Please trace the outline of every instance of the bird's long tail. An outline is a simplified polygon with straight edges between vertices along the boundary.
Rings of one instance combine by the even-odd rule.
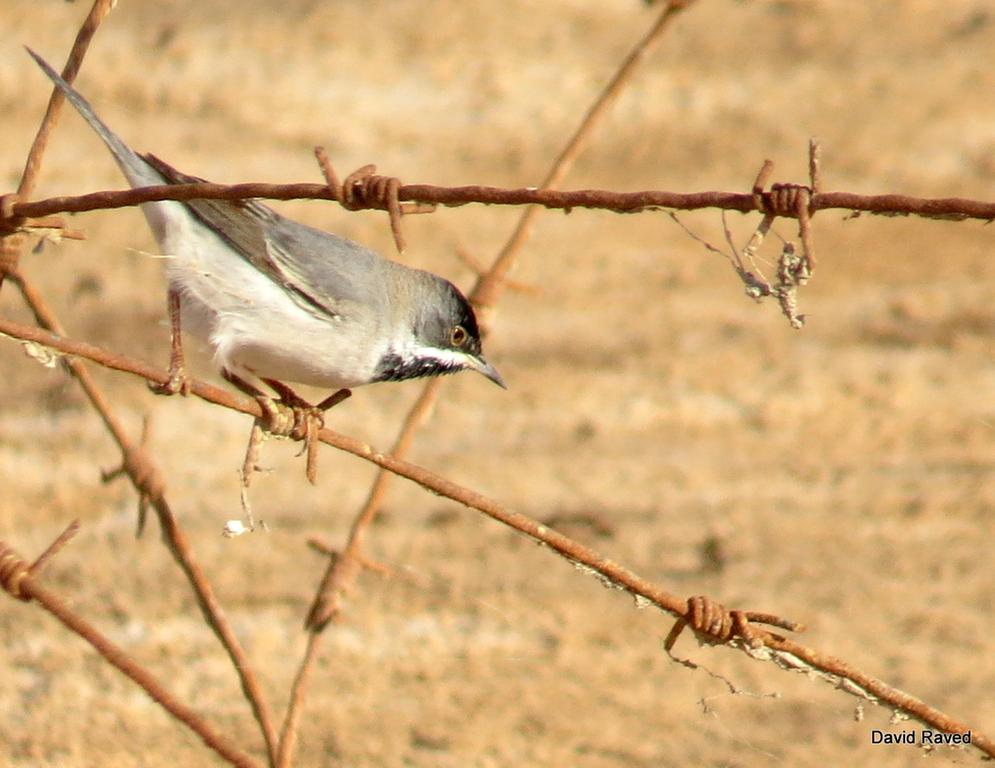
[[[130,183],[133,187],[155,185],[164,183],[163,177],[156,171],[139,155],[129,147],[98,117],[87,100],[57,73],[45,60],[31,49],[26,47],[27,51],[45,73],[63,93],[67,99],[100,137],[108,147]]]

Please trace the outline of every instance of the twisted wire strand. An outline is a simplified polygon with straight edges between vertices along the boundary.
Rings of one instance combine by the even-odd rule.
[[[30,574],[30,567],[27,562],[20,558],[12,548],[4,542],[0,540],[0,587],[14,598],[26,602],[30,601],[30,597],[21,590],[22,583]]]

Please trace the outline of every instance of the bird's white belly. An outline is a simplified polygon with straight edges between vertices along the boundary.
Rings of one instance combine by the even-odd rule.
[[[370,344],[375,328],[370,334],[356,333],[357,325],[305,309],[289,297],[286,291],[232,251],[228,245],[185,216],[181,221],[171,220],[163,248],[170,255],[166,262],[170,286],[180,292],[183,329],[207,342],[213,350],[215,361],[221,367],[287,382],[330,388],[353,387],[368,383],[373,376],[382,352],[379,344]]]
[[[225,367],[249,371],[257,376],[327,388],[355,387],[369,382],[373,375],[376,359],[371,366],[365,350],[348,345],[333,325],[325,324],[305,330],[299,320],[282,327],[278,326],[268,316],[266,328],[251,329],[253,319],[243,317],[232,323],[219,322],[213,338],[217,361]]]

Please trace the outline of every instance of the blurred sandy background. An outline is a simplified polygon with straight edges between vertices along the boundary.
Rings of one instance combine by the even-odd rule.
[[[777,612],[810,625],[803,639],[991,733],[995,728],[993,508],[995,268],[985,225],[821,214],[813,222],[820,264],[801,301],[809,326],[793,332],[773,305],[754,306],[723,259],[704,251],[662,214],[624,216],[581,211],[543,215],[514,278],[542,292],[507,296],[486,349],[511,386],[505,393],[475,375],[454,377],[412,456],[418,462],[556,526],[680,595],[705,593],[732,606]],[[677,648],[758,696],[731,696],[721,682],[668,662],[660,645],[671,624],[491,521],[398,481],[371,539],[371,553],[397,571],[392,578],[365,575],[312,680],[298,764],[333,766],[584,766],[920,764],[916,748],[871,746],[870,729],[888,727],[889,711],[871,708],[855,723],[853,697],[726,650],[699,649],[687,635]],[[311,147],[324,143],[341,174],[370,162],[410,183],[533,185],[655,11],[634,0],[463,2],[121,2],[97,35],[77,85],[131,144],[214,181],[319,181]],[[612,112],[565,186],[620,189],[747,190],[764,157],[776,161],[775,179],[805,181],[807,137],[822,138],[826,189],[991,198],[995,179],[995,15],[988,2],[702,1],[679,20]],[[260,742],[235,678],[152,525],[135,541],[135,498],[127,484],[100,485],[98,470],[116,465],[117,451],[71,381],[0,343],[0,536],[31,557],[75,516],[84,528],[47,577],[86,616],[249,750]],[[255,480],[253,506],[272,531],[229,541],[218,535],[224,520],[238,516],[238,476],[249,419],[192,400],[153,398],[140,380],[97,371],[135,435],[148,412],[171,498],[277,708],[282,708],[304,643],[301,621],[324,564],[303,542],[310,534],[341,542],[374,474],[362,461],[324,449],[318,488],[308,487],[295,445],[267,442],[262,459],[276,471]],[[0,764],[15,766],[211,765],[214,758],[140,692],[40,610],[8,600],[0,602]],[[77,216],[88,237],[26,258],[25,270],[44,287],[73,336],[163,363],[167,356],[164,284],[141,213],[131,210]],[[7,0],[0,26],[0,187],[13,189],[50,88],[21,48],[27,43],[60,67],[88,4]],[[457,246],[489,262],[520,212],[473,206],[405,220],[409,260],[470,286]],[[66,114],[48,152],[38,197],[122,187],[115,165],[81,119]],[[330,426],[387,449],[419,383],[364,389],[330,416]],[[288,203],[281,211],[391,252],[383,214],[350,214],[326,203]],[[706,211],[683,220],[712,243],[722,244],[719,214]],[[975,764],[977,755],[946,750],[932,764]],[[26,318],[13,289],[4,289],[0,311]],[[206,355],[193,353],[194,374],[215,377]],[[729,218],[741,243],[757,221]]]

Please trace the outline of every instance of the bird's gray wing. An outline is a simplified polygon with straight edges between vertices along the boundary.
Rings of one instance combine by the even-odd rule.
[[[266,206],[254,200],[236,201],[201,199],[184,201],[185,205],[197,219],[225,241],[242,257],[286,291],[290,297],[304,309],[328,317],[340,316],[351,304],[368,303],[371,297],[360,295],[356,288],[366,281],[357,280],[362,272],[376,269],[382,258],[355,243],[287,219]],[[179,171],[153,155],[149,154],[142,158],[170,183],[196,183],[204,180]]]
[[[183,203],[197,219],[229,244],[234,251],[287,292],[288,296],[304,309],[319,316],[334,317],[349,311],[350,307],[363,306],[377,309],[384,301],[382,293],[370,288],[381,285],[386,262],[375,253],[348,240],[288,220],[258,201],[191,200]],[[28,49],[30,55],[109,147],[132,186],[195,183],[205,180],[181,172],[153,155],[140,155],[127,146],[95,113],[90,103],[36,53]]]

